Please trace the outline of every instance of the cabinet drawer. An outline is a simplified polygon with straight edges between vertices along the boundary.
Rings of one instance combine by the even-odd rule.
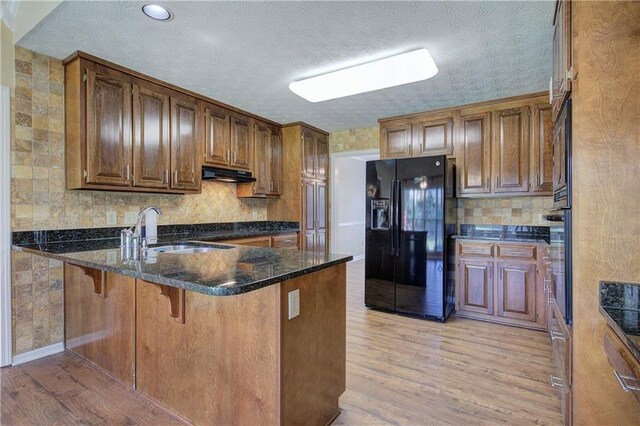
[[[494,245],[485,243],[473,242],[465,242],[461,241],[457,244],[459,244],[458,252],[460,256],[488,257],[493,257],[494,249]]]
[[[538,249],[536,245],[523,245],[501,244],[497,244],[497,257],[499,258],[508,259],[537,260],[538,255],[537,253]]]
[[[616,377],[622,389],[627,388],[636,398],[640,403],[640,391],[634,391],[633,388],[640,388],[640,363],[621,340],[610,327],[607,327],[604,338],[604,345],[608,360],[614,371],[612,372]]]
[[[297,249],[298,247],[298,238],[297,234],[288,234],[284,235],[279,235],[271,237],[272,247],[276,248],[280,248]]]

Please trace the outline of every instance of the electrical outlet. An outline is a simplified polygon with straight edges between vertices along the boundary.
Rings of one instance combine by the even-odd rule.
[[[108,225],[116,225],[117,223],[117,215],[115,211],[108,211],[106,216],[107,224]]]
[[[253,208],[252,213],[253,220],[258,220],[258,212],[254,209]]]
[[[300,306],[299,289],[294,290],[288,293],[288,319],[290,320],[294,318],[300,314]]]
[[[125,224],[127,225],[131,225],[136,223],[138,212],[134,211],[130,211],[132,212],[126,212],[125,215]]]

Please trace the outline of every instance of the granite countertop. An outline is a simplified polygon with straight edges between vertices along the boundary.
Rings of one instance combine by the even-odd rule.
[[[604,282],[600,282],[600,310],[613,330],[629,348],[636,358],[640,360],[640,284],[632,283]]]
[[[353,256],[233,245],[207,242],[267,235],[285,234],[299,231],[299,224],[295,222],[282,222],[265,221],[261,222],[220,223],[185,225],[166,225],[158,227],[158,243],[153,246],[184,243],[211,246],[218,249],[209,252],[188,254],[152,253],[142,260],[122,260],[119,235],[122,228],[98,228],[13,232],[13,250],[57,259],[71,264],[99,269],[215,296],[235,295],[251,291],[352,260]]]
[[[461,224],[459,235],[455,235],[451,238],[458,239],[476,240],[499,241],[519,242],[542,243],[550,244],[550,235],[550,228],[547,226],[527,226],[505,225],[483,225]]]
[[[168,285],[215,296],[237,295],[353,260],[352,256],[280,249],[240,246],[225,244],[204,244],[218,249],[209,252],[188,254],[155,253],[143,260],[122,260],[120,248],[102,248],[103,240],[96,244],[96,240],[81,244],[83,251],[78,251],[79,242],[57,243],[34,245],[13,245],[14,250],[48,257],[72,264],[108,271],[156,283]],[[75,245],[76,251],[69,251],[70,245]],[[174,243],[184,243],[188,241],[180,240]]]

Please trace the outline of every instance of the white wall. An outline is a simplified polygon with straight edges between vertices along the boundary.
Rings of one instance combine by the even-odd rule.
[[[364,256],[365,198],[366,163],[361,158],[345,157],[338,157],[333,160],[333,196],[332,214],[334,234],[332,240],[331,252],[351,255],[355,257]]]

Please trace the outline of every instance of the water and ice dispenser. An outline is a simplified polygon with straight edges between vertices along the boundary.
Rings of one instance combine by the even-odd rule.
[[[390,206],[389,199],[371,199],[371,230],[389,230],[390,226],[390,212],[389,208]]]

